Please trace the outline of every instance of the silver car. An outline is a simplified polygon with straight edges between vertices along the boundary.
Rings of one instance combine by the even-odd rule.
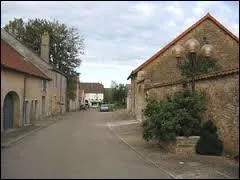
[[[100,107],[100,112],[106,112],[111,111],[111,108],[109,104],[101,104]]]

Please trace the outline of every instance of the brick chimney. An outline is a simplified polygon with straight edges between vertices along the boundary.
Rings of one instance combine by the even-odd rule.
[[[48,64],[49,62],[49,35],[47,31],[44,31],[44,34],[42,35],[41,48],[41,58],[44,59]]]

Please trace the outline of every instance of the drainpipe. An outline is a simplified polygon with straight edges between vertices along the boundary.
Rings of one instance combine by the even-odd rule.
[[[61,105],[62,101],[61,103],[62,98],[61,100],[62,94],[62,76],[61,74],[60,83],[60,107],[61,111],[60,109],[62,115],[62,103]]]
[[[26,108],[26,102],[25,104],[26,94],[26,81],[27,77],[25,75],[24,80],[24,86],[23,99],[23,119],[22,124],[24,128],[24,124],[26,116],[25,112]]]

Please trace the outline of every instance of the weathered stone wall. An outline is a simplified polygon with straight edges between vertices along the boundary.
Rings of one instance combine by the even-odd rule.
[[[239,105],[238,103],[239,99],[238,95],[239,81],[239,74],[231,75],[220,77],[197,81],[196,84],[196,90],[205,91],[207,98],[207,109],[206,116],[204,120],[212,120],[218,128],[218,133],[224,144],[224,149],[228,151],[235,151],[239,152],[238,144],[239,124],[239,120],[237,116],[237,108]]]
[[[145,72],[145,79],[151,80],[152,84],[170,82],[183,79],[179,71],[176,66],[177,62],[172,53],[173,46],[178,44],[183,45],[190,38],[194,37],[200,42],[201,46],[205,44],[206,41],[214,46],[214,51],[213,58],[216,59],[222,70],[234,68],[239,68],[239,42],[234,39],[221,29],[213,22],[208,19],[199,24],[196,28],[192,30],[150,63],[140,70]],[[217,126],[219,130],[219,134],[223,141],[224,142],[225,150],[230,149],[230,150],[239,152],[238,148],[239,140],[239,104],[238,106],[239,98],[238,94],[239,90],[238,75],[234,75],[232,76],[227,76],[203,80],[196,82],[196,90],[205,90],[208,97],[208,110],[204,119],[211,118]],[[149,89],[144,91],[144,95],[148,91],[150,99],[161,99],[174,92],[183,89],[182,84],[167,86]],[[137,84],[136,78],[132,78],[132,86],[134,90],[133,95],[134,101],[133,111],[138,118],[142,115],[140,109],[146,104],[146,100],[141,100],[142,92],[138,90],[141,83]]]
[[[132,89],[131,85],[129,85],[127,91],[128,89],[127,94],[127,112],[130,113],[131,113],[132,109]]]
[[[207,110],[204,117],[203,121],[212,120],[217,127],[219,136],[223,142],[225,151],[230,151],[233,153],[239,152],[239,111],[238,113],[239,107],[239,94],[238,96],[239,88],[239,74],[234,74],[230,75],[215,77],[202,80],[198,80],[195,85],[196,91],[201,91],[205,92],[207,101]],[[177,91],[183,89],[183,87],[180,83],[176,85],[172,85],[168,86],[149,89],[149,96],[153,99],[164,99],[168,95],[172,94]],[[191,85],[189,82],[187,86],[190,90]]]
[[[184,44],[189,38],[194,37],[200,42],[201,46],[204,44],[204,38],[211,44],[214,46],[214,52],[213,56],[218,62],[222,69],[226,69],[239,67],[239,43],[227,34],[215,24],[211,20],[207,20],[203,22],[198,26],[173,45],[179,44],[184,46]],[[149,64],[142,69],[147,73],[147,78],[153,81],[162,82],[168,82],[173,80],[177,80],[182,78],[180,72],[176,66],[176,59],[172,53],[173,46],[168,49],[162,54]]]
[[[194,136],[186,137],[178,136],[175,141],[161,142],[160,143],[161,147],[165,149],[167,151],[172,153],[181,154],[194,154],[195,152],[195,146],[200,137],[198,136]]]

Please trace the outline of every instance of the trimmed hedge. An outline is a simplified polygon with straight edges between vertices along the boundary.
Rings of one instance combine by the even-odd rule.
[[[201,129],[200,134],[200,138],[196,145],[196,153],[203,155],[221,155],[223,151],[223,144],[221,140],[219,138],[217,134],[217,128],[213,123],[212,121],[206,121],[208,122],[204,123]]]
[[[144,112],[147,119],[143,121],[142,125],[143,129],[143,138],[148,141],[152,139],[159,140],[163,140],[165,141],[170,140],[174,140],[178,136],[194,136],[199,135],[200,129],[201,118],[205,109],[205,99],[203,94],[196,92],[192,93],[189,89],[184,91],[177,92],[170,96],[169,96],[164,100],[157,101],[155,100],[148,103]]]

